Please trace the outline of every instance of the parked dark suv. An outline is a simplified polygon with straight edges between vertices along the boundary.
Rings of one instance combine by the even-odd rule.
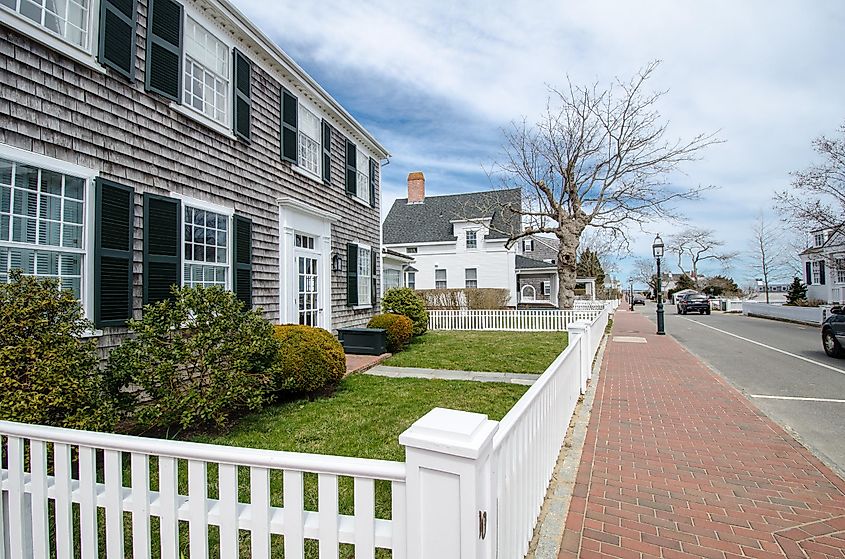
[[[677,313],[685,315],[691,312],[696,312],[709,315],[711,312],[709,299],[706,295],[693,293],[680,298],[676,303],[676,307]]]
[[[845,342],[845,310],[841,307],[833,307],[829,316],[822,322],[822,334],[823,348],[828,356],[840,358],[845,356],[845,351],[842,344]]]

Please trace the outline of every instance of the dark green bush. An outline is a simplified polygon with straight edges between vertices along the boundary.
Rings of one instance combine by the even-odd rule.
[[[376,315],[368,322],[368,328],[382,328],[386,330],[387,342],[387,348],[389,352],[396,353],[402,350],[410,341],[413,335],[413,322],[406,316],[397,314],[388,313]]]
[[[0,284],[0,419],[14,421],[90,430],[110,430],[116,421],[116,410],[102,373],[98,367],[98,357],[95,340],[81,338],[84,333],[93,329],[92,324],[84,318],[80,304],[69,290],[60,290],[58,281],[24,276],[18,271],[11,271],[9,284]]]
[[[346,363],[345,354],[339,341],[330,333],[323,329],[309,326],[288,324],[275,326],[275,336],[280,345],[278,361],[274,368],[274,389],[280,392],[287,392],[311,394],[333,388],[342,379],[346,372]]]
[[[270,368],[276,359],[278,345],[273,335],[272,325],[263,318],[260,310],[246,310],[234,294],[218,287],[174,289],[172,298],[145,307],[142,319],[129,321],[135,336],[112,351],[109,360],[110,374],[124,384],[140,388],[131,402],[134,419],[141,428],[167,428],[177,427],[225,426],[234,412],[257,409],[264,403],[271,387]]]
[[[427,331],[429,317],[423,300],[413,289],[407,288],[391,288],[385,293],[382,299],[382,308],[383,312],[388,313],[400,314],[409,318],[413,324],[413,334],[416,336],[423,334]]]

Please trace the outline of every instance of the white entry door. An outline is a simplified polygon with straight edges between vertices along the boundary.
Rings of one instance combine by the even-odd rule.
[[[298,292],[297,297],[298,323],[310,326],[320,326],[320,314],[322,310],[320,306],[319,279],[319,259],[313,255],[297,254],[297,278]]]

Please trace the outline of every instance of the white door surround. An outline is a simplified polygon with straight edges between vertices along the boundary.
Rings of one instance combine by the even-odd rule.
[[[316,309],[317,319],[314,325],[332,331],[331,296],[331,257],[332,253],[331,232],[332,224],[340,219],[335,215],[310,206],[298,200],[290,198],[278,199],[280,240],[279,253],[279,304],[280,314],[279,321],[283,324],[300,322],[300,304],[299,273],[300,257],[308,257],[316,260],[316,282],[313,289],[317,294]],[[296,246],[296,235],[305,235],[314,239],[314,246],[305,248]]]

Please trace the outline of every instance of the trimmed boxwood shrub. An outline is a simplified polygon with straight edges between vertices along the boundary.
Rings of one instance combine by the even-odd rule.
[[[423,300],[413,289],[407,288],[393,288],[386,291],[382,299],[382,311],[385,313],[401,314],[409,318],[413,324],[413,335],[418,336],[427,331],[429,317]]]
[[[413,335],[413,323],[407,316],[397,314],[388,313],[376,315],[368,322],[368,328],[382,328],[386,330],[387,342],[387,348],[389,352],[394,353],[401,351],[410,341]]]
[[[274,390],[282,392],[302,393],[312,395],[318,392],[329,390],[338,384],[346,372],[346,363],[345,354],[339,341],[329,332],[320,328],[302,325],[287,324],[275,326],[275,337],[279,344],[278,360],[274,367]]]
[[[215,286],[208,288],[200,287],[174,288],[171,299],[145,306],[142,320],[133,320],[128,323],[135,336],[112,351],[109,357],[109,369],[113,378],[123,384],[138,388],[128,404],[139,427],[166,429],[169,436],[173,427],[185,428],[210,426],[224,427],[233,413],[259,409],[266,400],[271,388],[270,368],[275,361],[278,349],[271,324],[264,319],[260,310],[247,310],[232,292]]]
[[[10,272],[10,283],[0,283],[0,419],[4,420],[89,430],[110,430],[116,421],[116,409],[106,381],[98,366],[99,359],[94,338],[83,339],[85,332],[93,330],[93,325],[85,319],[80,304],[70,291],[59,289],[59,281],[22,275],[18,269]]]

